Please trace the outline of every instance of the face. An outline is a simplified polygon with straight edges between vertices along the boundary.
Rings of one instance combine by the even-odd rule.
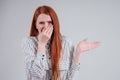
[[[36,24],[36,28],[38,29],[39,33],[41,33],[43,29],[49,27],[47,26],[52,25],[52,20],[50,16],[45,14],[40,14],[37,19]]]

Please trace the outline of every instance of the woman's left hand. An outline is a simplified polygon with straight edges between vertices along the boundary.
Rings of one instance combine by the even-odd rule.
[[[97,41],[92,42],[88,42],[87,39],[83,39],[85,40],[80,41],[77,46],[76,49],[77,54],[78,53],[82,53],[83,52],[88,51],[95,48],[99,46],[100,43]]]

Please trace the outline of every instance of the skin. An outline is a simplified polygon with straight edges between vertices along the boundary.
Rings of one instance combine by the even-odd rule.
[[[47,42],[51,37],[53,31],[53,27],[51,17],[48,15],[44,14],[40,14],[37,19],[36,24],[36,28],[37,28],[39,32],[38,39],[38,51],[37,49],[38,53],[46,54],[45,53],[45,46]],[[77,46],[75,50],[74,62],[77,64],[81,63],[80,62],[80,56],[82,52],[83,54],[83,52],[91,50],[99,46],[99,42],[98,41],[88,42],[87,38],[84,39],[77,44]]]
[[[78,43],[76,49],[75,53],[76,53],[74,60],[76,64],[79,64],[80,62],[80,56],[82,52],[83,54],[83,52],[91,50],[98,47],[100,43],[98,41],[88,42],[88,39],[86,38],[84,39]]]
[[[44,14],[40,14],[37,19],[36,24],[36,28],[37,28],[39,32],[38,39],[38,51],[37,49],[38,53],[46,54],[45,53],[45,46],[48,41],[51,37],[53,31],[53,27],[51,17],[48,15]]]

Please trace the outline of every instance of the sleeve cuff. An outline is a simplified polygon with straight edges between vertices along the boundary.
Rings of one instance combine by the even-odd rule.
[[[80,64],[81,63],[77,64],[73,62],[72,61],[72,65],[71,66],[73,70],[80,70]]]

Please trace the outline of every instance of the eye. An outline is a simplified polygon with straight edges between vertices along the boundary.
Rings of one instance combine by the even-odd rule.
[[[53,24],[53,22],[52,21],[48,21],[49,24]]]
[[[39,24],[45,24],[45,22],[39,22]]]

